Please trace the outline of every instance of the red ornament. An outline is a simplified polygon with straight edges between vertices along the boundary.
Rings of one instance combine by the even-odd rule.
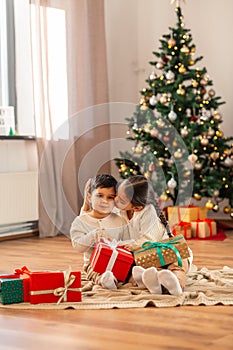
[[[169,61],[169,58],[165,56],[163,56],[162,59],[163,62],[166,63]]]
[[[198,120],[198,116],[192,116],[190,119],[190,121],[195,122]]]

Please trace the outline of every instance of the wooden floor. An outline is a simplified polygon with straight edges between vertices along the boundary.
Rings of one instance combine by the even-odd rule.
[[[233,349],[233,306],[210,306],[162,308],[149,307],[142,309],[84,310],[52,310],[48,311],[34,310],[28,310],[0,309],[0,350],[26,349],[35,350],[64,350],[117,349],[121,350],[150,349],[156,350],[161,349],[167,350],[172,349],[213,349],[228,350]],[[0,242],[0,273],[12,272],[16,268],[25,265],[32,270],[51,269],[66,269],[70,264],[73,269],[82,269],[82,259],[78,258],[71,246],[70,241],[67,237],[61,236],[56,238],[41,239],[37,237],[20,239]],[[227,238],[223,241],[188,241],[194,253],[194,263],[199,268],[205,266],[210,269],[218,269],[226,265],[233,268],[233,231],[227,230]]]

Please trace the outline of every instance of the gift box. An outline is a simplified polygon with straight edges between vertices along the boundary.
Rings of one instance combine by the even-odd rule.
[[[16,279],[21,278],[23,281],[23,288],[24,298],[24,302],[29,302],[29,283],[30,275],[29,277],[30,272],[27,268],[26,266],[23,267],[19,269],[16,269],[14,274],[6,274],[0,275],[0,278]]]
[[[63,272],[61,271],[32,272],[31,271],[30,278],[30,304],[46,303],[50,303],[71,302],[80,302],[82,298],[81,295],[81,272],[79,271],[74,272],[69,270]]]
[[[202,220],[206,218],[207,216],[208,210],[206,207],[190,206],[175,206],[173,207],[169,207],[167,208],[168,220],[171,226],[172,226],[182,221],[185,222],[190,222],[195,221],[200,219]]]
[[[156,267],[162,267],[172,263],[178,262],[178,266],[182,266],[182,259],[189,258],[189,252],[187,243],[183,235],[179,235],[162,241],[156,242],[144,242],[141,249],[134,252],[134,256],[136,265],[143,266],[141,267],[148,268],[153,266]]]
[[[185,239],[188,239],[192,237],[191,224],[192,223],[186,222],[180,221],[182,222],[180,222],[172,227],[172,231],[173,235],[177,236],[178,235],[183,235]]]
[[[20,303],[24,301],[23,283],[22,279],[18,278],[0,278],[0,302],[3,304],[7,304]]]
[[[204,238],[213,236],[217,234],[217,227],[216,222],[212,219],[205,219],[203,220],[198,220],[191,222],[192,237],[200,238]]]
[[[92,255],[90,259],[90,263],[94,271],[103,274],[106,270],[112,271],[117,280],[124,282],[126,279],[130,270],[130,269],[134,262],[134,258],[131,252],[120,247],[117,247],[115,243],[109,242],[110,243],[98,242],[93,251]]]
[[[30,296],[29,292],[30,288],[30,277],[31,271],[25,266],[21,267],[23,268],[19,268],[15,269],[15,275],[16,277],[20,277],[23,281],[24,291],[24,302],[29,302]]]

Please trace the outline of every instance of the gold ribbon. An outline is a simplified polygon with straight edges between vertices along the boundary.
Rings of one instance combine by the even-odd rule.
[[[81,288],[69,288],[73,283],[74,282],[76,277],[75,276],[71,274],[71,269],[70,267],[67,271],[63,271],[64,277],[64,287],[59,287],[53,290],[47,290],[31,291],[30,294],[33,295],[52,294],[52,293],[56,296],[60,297],[56,304],[59,304],[64,298],[64,301],[67,301],[67,294],[68,290],[77,292],[81,292]]]

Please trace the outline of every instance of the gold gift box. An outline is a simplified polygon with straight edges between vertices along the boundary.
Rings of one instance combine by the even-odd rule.
[[[217,226],[215,221],[211,219],[207,219],[203,220],[199,220],[191,222],[192,237],[204,238],[216,235],[217,233]]]
[[[140,249],[134,252],[134,257],[136,265],[143,266],[141,267],[148,268],[153,266],[156,267],[161,267],[171,263],[178,262],[179,264],[179,259],[175,251],[167,246],[167,248],[163,247],[164,244],[169,243],[178,250],[179,254],[182,259],[188,258],[189,256],[188,246],[186,241],[182,234],[159,242],[145,242]],[[165,263],[161,263],[161,260],[159,256],[158,249],[162,255],[163,261]],[[157,244],[157,249],[155,248]]]
[[[205,207],[200,207],[196,206],[190,207],[175,206],[173,207],[169,207],[167,208],[168,218],[169,224],[172,226],[180,222],[181,221],[186,222],[190,222],[195,221],[199,219],[204,220],[202,219],[206,219],[208,211],[209,210]]]

